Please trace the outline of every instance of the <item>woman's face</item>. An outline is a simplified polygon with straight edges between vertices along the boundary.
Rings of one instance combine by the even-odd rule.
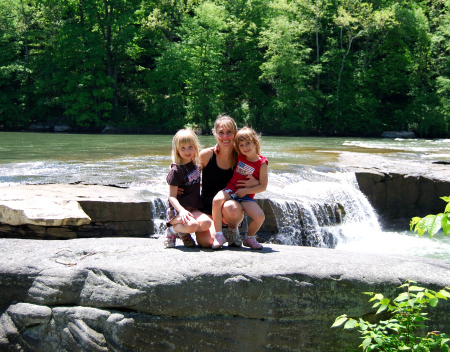
[[[215,137],[219,144],[221,148],[233,148],[233,143],[235,135],[233,131],[227,127],[223,125],[219,125],[216,130]]]

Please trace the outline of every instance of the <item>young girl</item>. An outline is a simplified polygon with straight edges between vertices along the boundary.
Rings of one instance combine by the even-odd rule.
[[[212,223],[210,218],[198,210],[202,205],[200,194],[200,171],[198,165],[200,165],[199,153],[200,145],[199,141],[195,133],[190,129],[184,129],[177,132],[174,137],[172,143],[172,160],[171,169],[167,177],[167,181],[169,185],[169,195],[166,218],[167,225],[165,246],[169,248],[175,247],[176,238],[180,237],[186,247],[196,246],[190,234],[196,231],[205,231],[211,227]],[[177,195],[178,188],[182,188],[184,193]]]
[[[263,212],[254,200],[255,193],[259,193],[266,190],[268,182],[268,160],[263,156],[259,155],[260,151],[260,142],[257,133],[251,128],[245,127],[238,131],[234,139],[234,146],[238,154],[238,162],[232,178],[224,190],[218,192],[213,201],[213,220],[216,229],[220,229],[222,225],[222,217],[221,208],[225,201],[233,199],[241,203],[245,213],[251,217],[253,221],[248,225],[248,232],[244,240],[243,245],[254,249],[263,249],[262,245],[258,243],[255,237],[256,233],[259,229],[264,221],[265,217]],[[259,185],[249,188],[237,188],[237,181],[247,179],[247,175],[251,175],[255,178],[259,180]],[[222,247],[226,240],[222,232],[216,232],[214,242],[212,248],[215,249]]]

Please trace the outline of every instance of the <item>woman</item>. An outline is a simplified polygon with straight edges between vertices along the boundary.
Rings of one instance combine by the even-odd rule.
[[[234,138],[237,131],[237,127],[235,121],[231,117],[224,115],[219,115],[214,124],[213,133],[217,141],[216,147],[204,148],[200,153],[202,176],[202,188],[201,195],[204,207],[200,210],[212,218],[212,201],[215,195],[226,186],[232,177],[237,160],[237,153],[234,148]],[[222,207],[222,212],[223,222],[228,225],[228,246],[242,246],[242,240],[238,228],[244,217],[244,213],[241,204],[233,200],[227,200]],[[215,233],[214,229],[208,231],[198,232],[196,234],[197,243],[203,247],[211,247],[214,239],[212,234]],[[238,187],[252,187],[260,183],[254,178],[250,176],[248,180],[240,181]]]

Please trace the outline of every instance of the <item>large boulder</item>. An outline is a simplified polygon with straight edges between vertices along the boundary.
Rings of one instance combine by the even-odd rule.
[[[141,197],[133,190],[114,187],[89,185],[67,185],[50,184],[46,185],[30,185],[7,187],[0,188],[0,233],[3,237],[40,238],[46,239],[111,236],[143,236],[157,232],[158,224],[164,208],[160,200],[152,202]]]
[[[414,132],[402,131],[387,131],[383,132],[381,137],[384,138],[399,138],[408,139],[415,138],[415,136]]]
[[[385,229],[396,229],[407,230],[411,218],[416,216],[423,217],[429,214],[436,214],[444,211],[446,203],[439,197],[450,196],[450,167],[444,164],[424,163],[401,161],[394,161],[372,154],[369,159],[366,154],[350,153],[342,153],[339,162],[339,166],[355,172],[357,181],[361,192],[366,195],[370,203],[376,211]]]
[[[393,297],[397,287],[407,279],[416,280],[418,284],[437,289],[449,284],[450,262],[415,257],[361,254],[336,250],[266,244],[262,251],[253,251],[247,248],[216,250],[182,247],[178,241],[176,249],[164,249],[163,238],[93,238],[83,239],[44,241],[12,239],[0,239],[0,351],[58,352],[63,351],[158,351],[177,350],[226,351],[259,351],[263,350],[317,352],[345,351],[360,345],[358,334],[330,328],[335,318],[342,314],[374,320],[374,309],[363,291],[380,292]],[[430,310],[430,329],[450,333],[450,303],[444,301],[435,309]]]

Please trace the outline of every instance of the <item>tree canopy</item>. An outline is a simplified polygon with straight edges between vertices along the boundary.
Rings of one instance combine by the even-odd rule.
[[[450,0],[234,0],[0,0],[0,129],[21,130],[33,123],[67,123],[77,131],[98,132],[108,125],[152,133],[172,132],[187,125],[207,132],[219,113],[229,114],[241,125],[247,124],[264,133],[296,135],[343,135],[376,136],[387,130],[409,130],[420,136],[447,136],[450,115]]]

